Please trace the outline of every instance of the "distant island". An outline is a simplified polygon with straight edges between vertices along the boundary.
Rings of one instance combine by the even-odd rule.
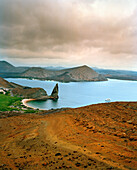
[[[108,78],[113,79],[126,80],[130,80],[137,81],[137,71],[119,70],[106,69],[94,68],[89,67],[85,65],[77,67],[72,68],[54,67],[53,66],[49,67],[16,67],[6,61],[0,61],[0,77],[7,78],[25,78],[34,79],[32,78],[43,80],[53,80],[63,82],[68,82],[91,81],[106,81]]]
[[[122,70],[118,70],[106,69],[94,68],[94,70],[100,74],[102,74],[107,78],[113,79],[124,80],[128,80],[137,81],[137,71]]]
[[[77,67],[67,69],[55,70],[49,70],[44,68],[38,67],[32,67],[28,68],[24,67],[15,67],[7,62],[5,61],[1,61],[0,64],[0,76],[4,78],[10,78],[8,77],[15,78],[28,78],[32,79],[33,78],[43,80],[53,80],[63,82],[72,82],[91,81],[107,81],[107,78],[101,74],[99,74],[91,68],[85,65]]]

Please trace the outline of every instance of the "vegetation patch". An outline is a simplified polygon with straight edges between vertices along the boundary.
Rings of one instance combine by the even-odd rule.
[[[21,102],[22,98],[18,97],[13,97],[8,95],[0,94],[0,111],[6,111],[19,110],[17,107],[14,106],[16,106],[19,105],[17,106],[21,105]],[[9,107],[12,106],[14,107]]]
[[[22,98],[20,97],[13,97],[9,95],[11,94],[3,95],[5,94],[0,94],[0,112],[3,112],[4,115],[4,111],[7,115],[6,111],[7,112],[11,111],[15,112],[26,113],[38,113],[40,112],[39,109],[35,109],[28,107],[24,106],[22,103]]]

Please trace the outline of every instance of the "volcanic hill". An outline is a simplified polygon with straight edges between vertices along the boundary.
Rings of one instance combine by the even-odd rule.
[[[8,74],[13,73],[21,73],[25,71],[25,70],[29,68],[27,67],[16,67],[6,61],[0,61],[0,73],[10,73]]]
[[[29,114],[0,119],[0,169],[27,169],[31,170],[38,169],[45,169],[49,170],[62,169],[84,170],[82,169],[93,170],[136,170],[137,166],[137,102],[117,102],[113,103],[98,104],[74,109],[68,109],[57,113],[49,114],[47,110],[43,115]]]
[[[0,72],[13,72],[15,68],[15,67],[9,63],[5,61],[0,61]]]
[[[34,78],[42,79],[46,79],[48,77],[52,76],[56,74],[56,71],[53,71],[49,70],[39,67],[32,67],[30,68],[21,74],[21,77]]]
[[[15,88],[12,83],[9,82],[1,77],[0,78],[0,87],[7,88]]]
[[[83,66],[68,69],[64,69],[59,71],[53,71],[42,68],[38,68],[36,67],[30,68],[20,75],[23,77],[30,78],[35,78],[49,80],[61,81],[65,82],[78,81],[102,81],[107,80],[104,76],[99,74],[89,67],[85,65]]]

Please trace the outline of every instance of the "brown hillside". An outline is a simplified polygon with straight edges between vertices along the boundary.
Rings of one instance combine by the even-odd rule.
[[[37,99],[40,98],[44,96],[47,96],[47,94],[45,90],[41,88],[30,88],[26,89],[14,88],[12,91],[13,95],[16,96],[26,98],[30,99],[29,98]]]
[[[14,88],[14,87],[11,83],[0,77],[0,87],[7,88]]]
[[[0,168],[23,169],[45,169],[49,170],[60,169],[66,169],[81,170],[85,169],[90,170],[92,169],[97,170],[108,170],[112,169],[117,170],[135,170],[137,167],[137,136],[136,132],[137,120],[137,102],[117,102],[115,103],[108,103],[93,105],[75,109],[70,109],[57,113],[45,115],[36,115],[32,114],[28,115],[12,117],[3,119],[0,120]],[[46,110],[45,114],[49,112]]]
[[[66,82],[73,81],[102,81],[107,80],[103,75],[99,75],[99,74],[89,67],[85,65],[83,66],[68,69],[64,69],[59,71],[53,71],[42,68],[39,68],[35,67],[31,68],[24,72],[21,76],[24,77],[34,78],[43,79],[51,80],[62,81],[68,81]]]
[[[45,78],[55,75],[54,72],[54,71],[47,70],[43,68],[37,67],[33,67],[31,68],[30,68],[24,72],[21,76],[24,77],[41,78]]]
[[[44,89],[40,88],[34,88],[22,86],[18,84],[6,81],[6,80],[0,77],[0,87],[7,88],[11,90],[11,95],[20,97],[24,98],[39,99],[46,99],[48,98],[47,93]]]
[[[69,75],[73,78],[71,79],[78,80],[90,80],[94,78],[99,76],[99,74],[89,67],[85,65],[83,66],[82,66],[70,69],[66,69],[65,72],[69,72]]]
[[[67,69],[63,69],[65,70],[58,71],[58,75],[57,75],[53,77],[50,78],[57,81],[65,81],[67,82],[76,81],[80,82],[78,81],[103,81],[107,80],[103,75],[99,75],[99,74],[89,67],[85,65],[83,66]]]

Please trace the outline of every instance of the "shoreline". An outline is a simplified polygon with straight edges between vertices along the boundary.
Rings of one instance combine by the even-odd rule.
[[[23,98],[22,103],[24,106],[34,109],[35,111],[36,109],[46,111],[46,109],[41,109],[30,106],[27,104],[28,102],[36,100],[35,101],[38,99],[24,99]]]
[[[22,102],[23,105],[27,107],[31,108],[35,110],[38,109],[44,111],[49,111],[53,110],[51,111],[55,110],[70,109],[78,109],[93,105],[105,104],[110,103],[120,103],[118,102],[125,103],[123,102],[133,103],[137,102],[137,101],[116,101],[106,102],[106,101],[102,103],[103,102],[99,103],[95,103],[83,106],[75,107],[76,108],[67,107],[57,108],[53,109],[53,108],[46,110],[48,109],[41,109],[33,107],[28,105],[27,103],[31,101],[35,101],[33,100],[37,101],[37,99],[23,99]]]
[[[108,81],[110,79],[119,80],[123,81],[121,80],[130,81],[137,81],[137,79],[127,78],[123,77],[125,78],[115,77],[107,77],[106,76],[107,80],[98,80],[94,81],[96,80],[88,81],[63,81],[59,80],[61,81],[57,80],[48,79],[40,78],[35,78],[21,77],[2,77],[5,79],[10,79],[11,78],[16,79],[20,79],[35,80],[46,81],[50,81],[64,83],[80,82],[98,82],[102,81],[100,82],[104,81]]]
[[[27,104],[28,102],[36,100],[37,99],[23,99],[22,102],[23,105],[27,107],[33,108],[34,109],[38,109],[33,107],[32,107]]]

